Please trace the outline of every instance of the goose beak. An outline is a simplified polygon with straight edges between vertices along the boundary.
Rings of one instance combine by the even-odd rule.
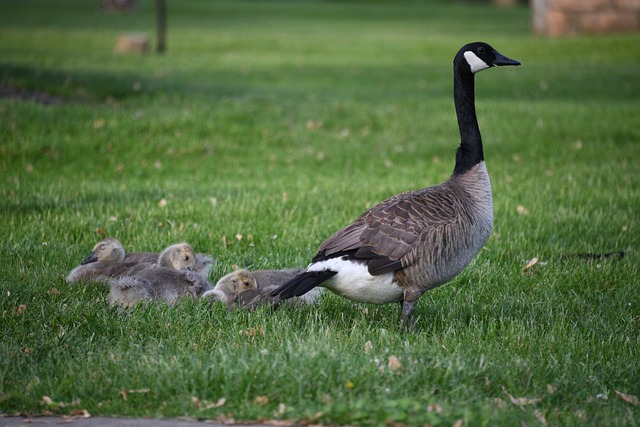
[[[91,252],[89,256],[84,259],[81,263],[81,265],[83,265],[91,263],[98,261],[98,259],[95,253],[96,252]]]
[[[511,59],[507,57],[496,51],[494,51],[495,57],[495,58],[492,63],[492,66],[517,66],[522,64],[519,61]]]

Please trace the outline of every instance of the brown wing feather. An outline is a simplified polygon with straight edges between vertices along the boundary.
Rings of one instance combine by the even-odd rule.
[[[422,235],[434,229],[458,221],[458,215],[455,208],[456,203],[446,191],[441,191],[441,185],[421,190],[399,194],[365,212],[352,224],[340,230],[320,246],[318,255],[314,260],[327,258],[334,254],[347,253],[354,253],[355,258],[368,260],[370,274],[381,274],[408,266],[413,258],[408,255],[419,242]]]

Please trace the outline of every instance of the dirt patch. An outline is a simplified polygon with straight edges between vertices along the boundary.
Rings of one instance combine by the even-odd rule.
[[[60,96],[54,95],[44,92],[34,91],[25,89],[5,83],[0,83],[0,99],[6,98],[21,101],[30,101],[45,105],[60,105],[68,103],[68,100]]]

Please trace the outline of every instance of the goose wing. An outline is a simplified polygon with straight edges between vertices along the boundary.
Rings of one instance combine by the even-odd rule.
[[[458,214],[455,201],[447,192],[439,191],[439,186],[417,191],[404,193],[393,197],[363,213],[354,223],[340,230],[321,245],[313,262],[344,256],[367,263],[369,274],[380,275],[406,267],[414,262],[411,254],[420,242],[423,235],[434,232],[439,228],[458,221]]]

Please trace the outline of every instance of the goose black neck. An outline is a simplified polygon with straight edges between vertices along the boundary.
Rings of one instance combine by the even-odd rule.
[[[475,110],[474,76],[471,72],[454,68],[454,99],[461,141],[456,154],[456,161],[453,174],[462,174],[484,160],[482,141]]]

